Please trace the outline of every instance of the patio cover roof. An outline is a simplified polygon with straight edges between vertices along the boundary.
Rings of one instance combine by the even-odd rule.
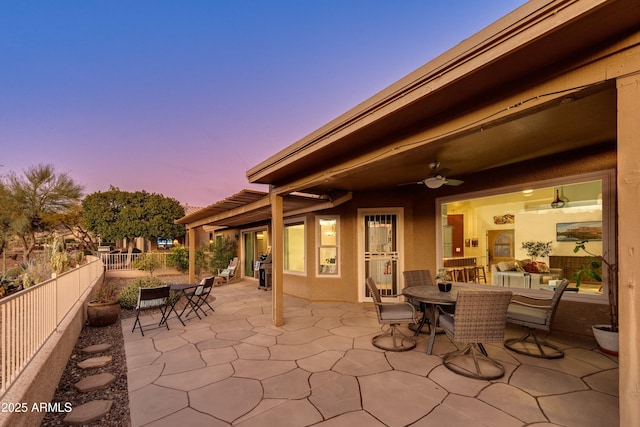
[[[245,189],[229,197],[174,221],[179,224],[185,224],[188,229],[204,225],[234,227],[271,219],[271,203],[268,193],[254,190]],[[337,206],[351,199],[351,193],[343,193],[334,195],[318,196],[292,193],[284,197],[283,206],[284,217],[289,217],[315,211],[326,209]]]

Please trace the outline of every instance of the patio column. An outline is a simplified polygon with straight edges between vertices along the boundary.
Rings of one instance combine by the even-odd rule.
[[[271,219],[272,223],[271,230],[271,235],[272,277],[272,321],[275,326],[280,326],[284,324],[283,311],[283,273],[284,265],[283,261],[284,253],[284,235],[283,212],[283,196],[274,193],[270,193],[271,213]]]
[[[196,238],[196,232],[195,228],[189,228],[188,231],[189,268],[189,283],[193,283],[193,284],[197,283],[196,278],[195,268]]]
[[[640,291],[638,287],[640,275],[640,223],[637,216],[640,211],[640,138],[640,73],[617,79],[617,145],[618,244],[619,290],[619,382],[620,426],[640,425],[640,366],[637,361],[640,356]]]

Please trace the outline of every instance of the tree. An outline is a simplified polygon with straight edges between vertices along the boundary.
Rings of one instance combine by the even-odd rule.
[[[83,247],[95,252],[98,247],[96,236],[84,227],[83,215],[84,215],[81,202],[80,201],[65,212],[53,215],[50,217],[50,221],[73,235],[78,241],[82,242]]]
[[[51,231],[54,224],[52,217],[56,214],[62,213],[79,203],[82,196],[83,186],[77,184],[65,173],[56,174],[53,165],[39,165],[30,167],[24,171],[24,176],[19,176],[11,171],[6,179],[5,190],[10,203],[14,210],[11,220],[11,227],[13,232],[22,242],[24,253],[24,260],[28,259],[36,244],[36,233]]]
[[[128,192],[122,191],[112,185],[107,192],[97,192],[86,196],[82,203],[85,227],[105,240],[111,241],[125,238],[130,240],[139,237],[148,239],[165,238],[178,238],[185,236],[185,229],[183,225],[175,224],[174,220],[184,216],[184,209],[177,200],[157,194],[144,191]]]
[[[13,236],[12,223],[15,210],[11,207],[11,201],[7,189],[2,180],[0,180],[0,254],[4,254],[5,249]],[[6,262],[3,256],[2,274],[6,273]]]

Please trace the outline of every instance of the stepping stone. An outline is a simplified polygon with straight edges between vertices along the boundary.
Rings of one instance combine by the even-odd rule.
[[[107,386],[114,382],[116,378],[113,374],[109,373],[100,373],[102,374],[93,375],[85,378],[79,381],[74,385],[77,390],[82,393],[91,391],[99,389]]]
[[[78,368],[83,369],[87,369],[101,367],[105,366],[112,362],[112,356],[102,356],[90,358],[80,362],[77,364]]]
[[[81,351],[88,354],[99,353],[108,350],[112,348],[112,345],[107,343],[101,343],[103,344],[98,344],[89,346],[82,349]]]
[[[63,420],[65,424],[82,426],[98,420],[105,416],[110,411],[113,401],[111,400],[94,400],[73,408],[69,414],[65,416]]]

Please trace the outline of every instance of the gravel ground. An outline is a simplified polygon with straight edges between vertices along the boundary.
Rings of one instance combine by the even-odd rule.
[[[88,426],[112,427],[125,427],[130,426],[130,421],[125,350],[120,320],[135,316],[135,311],[122,309],[119,320],[115,324],[104,327],[92,327],[87,324],[83,328],[66,367],[52,401],[63,405],[67,402],[71,403],[73,408],[93,400],[114,400],[110,413],[100,420],[90,424]],[[111,373],[117,378],[109,387],[86,393],[81,393],[75,389],[74,384],[85,377],[105,372]],[[88,358],[103,355],[111,355],[113,359],[111,363],[105,367],[86,370],[77,368],[77,363]],[[66,413],[50,413],[46,415],[40,427],[61,426]],[[82,349],[88,346],[103,343],[111,343],[113,347],[109,351],[93,355],[88,355],[81,352]],[[185,282],[185,276],[162,276],[161,281],[169,283]],[[131,279],[107,279],[104,283],[114,283],[119,287],[125,286]]]

